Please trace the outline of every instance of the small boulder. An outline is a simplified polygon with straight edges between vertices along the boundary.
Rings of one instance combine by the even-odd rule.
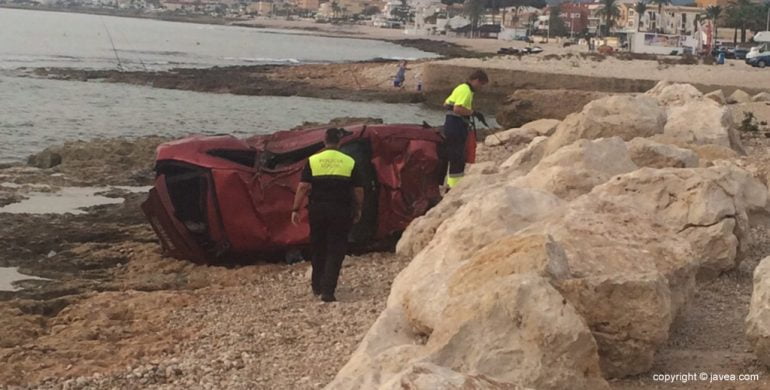
[[[680,168],[690,168],[697,167],[699,162],[698,155],[692,150],[682,148],[672,145],[659,143],[646,138],[640,138],[638,137],[627,143],[629,154],[632,161],[639,167],[665,168],[669,167]]]
[[[699,90],[690,84],[681,83],[669,84],[661,84],[667,82],[660,82],[655,87],[647,92],[646,95],[656,97],[663,105],[678,105],[702,99],[703,95]]]
[[[752,97],[752,101],[755,102],[770,102],[770,93],[766,92],[762,92]]]
[[[538,136],[549,136],[553,134],[561,121],[554,119],[540,119],[525,124],[521,126],[521,128],[534,130]]]
[[[727,104],[739,104],[748,103],[752,101],[751,95],[740,89],[736,89],[727,99]]]
[[[754,271],[753,278],[753,290],[750,303],[750,308],[749,313],[746,319],[746,333],[749,340],[753,346],[754,352],[758,359],[767,366],[770,367],[770,257],[766,257],[760,263]]]
[[[534,129],[522,128],[514,128],[504,131],[490,134],[485,137],[484,144],[486,146],[498,146],[506,144],[522,144],[531,142],[536,137],[539,135]]]
[[[501,164],[500,168],[506,170],[512,170],[526,173],[536,165],[544,155],[546,143],[548,137],[541,136],[534,139],[523,149],[515,153]]]
[[[706,94],[703,96],[707,99],[709,99],[721,105],[725,105],[727,102],[727,100],[722,90],[718,88],[718,90],[713,91]]]

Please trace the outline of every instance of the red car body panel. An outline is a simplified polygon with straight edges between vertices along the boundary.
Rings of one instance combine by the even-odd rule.
[[[301,224],[293,225],[290,218],[294,194],[307,158],[321,149],[326,127],[296,131],[283,131],[241,139],[229,136],[191,137],[163,144],[158,147],[156,159],[157,177],[149,198],[142,206],[168,255],[197,262],[210,262],[255,256],[261,253],[274,252],[305,245],[310,241],[306,209],[301,209]],[[423,214],[440,199],[439,185],[443,179],[444,162],[440,157],[440,149],[443,139],[436,129],[415,125],[361,125],[344,128],[348,133],[342,140],[341,150],[351,153],[358,163],[368,166],[367,203],[371,209],[366,228],[371,232],[367,240],[379,240],[404,230],[413,219]]]

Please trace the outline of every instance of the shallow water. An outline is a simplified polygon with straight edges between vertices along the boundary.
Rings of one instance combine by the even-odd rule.
[[[0,267],[0,291],[14,291],[19,289],[14,287],[12,283],[23,280],[29,280],[33,279],[44,280],[43,278],[22,274],[18,272],[18,268],[14,267]]]
[[[118,189],[130,192],[147,192],[152,187],[137,187],[117,186],[115,187],[62,187],[56,191],[34,192],[22,194],[28,198],[16,203],[12,203],[0,208],[0,213],[23,214],[83,214],[87,212],[82,209],[94,206],[121,203],[125,200],[119,197],[108,197],[97,194],[114,189]],[[0,186],[7,187],[8,183],[4,183]]]
[[[119,62],[124,69],[166,69],[170,67],[202,67],[266,63],[288,63],[357,61],[375,58],[419,58],[434,57],[434,54],[381,41],[323,37],[307,34],[282,33],[278,30],[264,30],[242,27],[185,23],[144,19],[26,10],[0,9],[0,68],[41,67],[116,68]]]
[[[436,123],[443,120],[442,113],[419,104],[387,104],[372,102],[356,102],[296,97],[244,96],[160,89],[148,87],[97,82],[64,81],[0,76],[0,162],[19,162],[49,146],[71,141],[106,137],[160,135],[179,137],[194,134],[212,134],[225,133],[237,135],[268,133],[293,127],[305,121],[325,122],[333,118],[346,116],[382,118],[390,123]]]

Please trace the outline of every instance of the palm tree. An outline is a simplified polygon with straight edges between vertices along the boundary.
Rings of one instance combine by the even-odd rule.
[[[620,17],[620,11],[617,4],[617,0],[601,0],[602,8],[597,11],[598,15],[604,17],[605,21],[606,30],[606,34],[608,35],[616,19]]]
[[[712,20],[714,34],[713,35],[715,42],[718,36],[718,31],[717,22],[721,15],[723,10],[721,6],[717,5],[713,5],[706,8],[706,14],[707,18]]]
[[[746,42],[746,31],[748,27],[748,23],[755,12],[755,5],[749,0],[736,0],[729,3],[728,11],[728,15],[731,21],[732,26],[735,28],[734,41],[737,41],[737,31],[740,27],[741,33],[741,42]]]
[[[658,8],[657,15],[657,25],[656,27],[661,30],[662,30],[665,25],[663,22],[663,13],[662,9],[664,5],[668,5],[672,3],[672,0],[651,0],[652,3],[657,4]]]
[[[637,27],[637,31],[640,31],[642,23],[642,18],[645,13],[646,13],[647,8],[647,4],[645,1],[642,1],[638,2],[634,5],[634,9],[636,13],[638,18]]]

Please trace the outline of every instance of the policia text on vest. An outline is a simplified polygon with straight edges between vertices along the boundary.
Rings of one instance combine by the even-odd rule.
[[[347,249],[347,239],[352,225],[360,219],[364,196],[363,181],[354,159],[338,150],[343,133],[342,129],[331,128],[327,130],[325,138],[325,149],[309,158],[303,172],[295,196],[292,217],[293,224],[299,224],[300,218],[299,211],[306,197],[309,198],[308,210],[312,256],[312,289],[315,295],[320,295],[323,301],[330,302],[337,300],[334,295],[340,271]]]
[[[469,124],[471,116],[478,116],[484,118],[479,113],[473,110],[473,95],[489,82],[488,76],[481,70],[476,70],[469,76],[468,81],[457,86],[445,101],[444,106],[447,110],[444,127],[445,142],[449,167],[449,173],[447,179],[447,186],[452,189],[464,175],[466,160],[466,144],[470,130]]]

